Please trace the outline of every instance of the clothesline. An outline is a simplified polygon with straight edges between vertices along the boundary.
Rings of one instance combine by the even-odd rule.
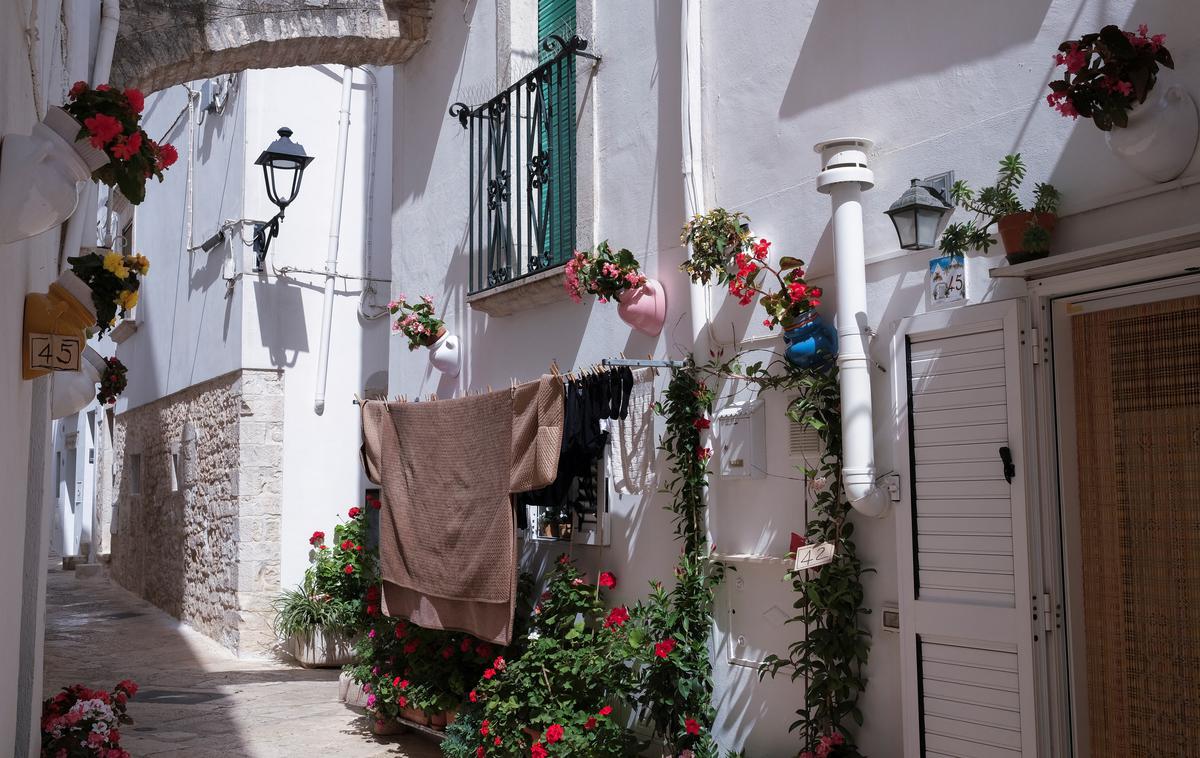
[[[605,358],[598,364],[605,367],[674,368],[680,368],[685,365],[684,361],[667,359],[628,359],[623,358]],[[564,378],[578,371],[562,372],[557,369],[557,365],[552,363],[553,372]],[[361,399],[356,395],[352,401],[354,405],[361,405]]]

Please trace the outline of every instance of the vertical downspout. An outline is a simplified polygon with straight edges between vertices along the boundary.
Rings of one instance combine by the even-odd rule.
[[[325,269],[324,303],[319,358],[314,399],[314,410],[317,415],[323,414],[325,402],[336,274],[339,249],[340,234],[350,120],[350,113],[353,82],[353,67],[345,66],[343,71],[337,159],[336,161],[327,258]]]
[[[682,168],[684,183],[685,218],[689,219],[704,211],[705,200],[702,120],[701,51],[701,0],[686,0],[682,8],[682,70],[683,80],[681,89],[682,105]],[[691,281],[689,291],[689,309],[694,355],[702,356],[708,347],[705,337],[707,333],[708,289],[704,284]],[[684,255],[690,254],[685,246]]]
[[[830,139],[813,147],[822,157],[822,170],[816,179],[817,191],[829,195],[832,203],[833,238],[836,262],[838,362],[842,410],[843,463],[842,482],[848,501],[855,510],[873,517],[883,516],[889,500],[875,484],[874,443],[870,367],[867,355],[868,339],[865,275],[865,252],[861,192],[874,186],[873,172],[867,167],[866,154],[873,142],[862,138]]]
[[[96,54],[90,75],[89,84],[94,87],[99,84],[106,83],[110,77],[112,58],[119,27],[120,7],[120,0],[103,0],[101,8],[101,17]],[[77,256],[83,243],[84,227],[89,224],[94,225],[95,221],[98,190],[95,181],[90,181],[85,184],[75,211],[66,223],[58,263],[58,270],[63,271],[67,256]]]

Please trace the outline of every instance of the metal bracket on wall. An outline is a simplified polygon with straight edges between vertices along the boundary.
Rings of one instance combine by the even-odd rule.
[[[890,473],[880,478],[883,486],[888,492],[892,502],[899,502],[901,499],[901,493],[900,486],[901,482],[899,473]]]

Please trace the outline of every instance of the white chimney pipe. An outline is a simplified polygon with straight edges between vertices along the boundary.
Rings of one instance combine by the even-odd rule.
[[[872,145],[871,141],[859,138],[843,138],[823,141],[813,147],[822,156],[822,170],[816,181],[818,191],[831,196],[833,235],[836,263],[838,357],[842,418],[843,463],[842,482],[848,501],[855,510],[873,517],[883,516],[889,501],[884,492],[875,486],[874,445],[870,366],[867,354],[868,344],[865,275],[865,254],[861,192],[874,186],[873,172],[867,167],[866,155]]]
[[[324,303],[321,338],[314,398],[314,412],[318,415],[324,414],[333,310],[338,258],[349,132],[351,100],[353,84],[353,67],[345,66],[343,71],[337,159],[336,160],[327,258],[325,269]],[[372,202],[372,198],[367,198],[368,203]]]

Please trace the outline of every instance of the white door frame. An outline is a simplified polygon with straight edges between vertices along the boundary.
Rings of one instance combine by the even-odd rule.
[[[1073,428],[1073,419],[1060,418],[1061,400],[1056,394],[1055,373],[1066,377],[1072,367],[1068,339],[1054,342],[1056,300],[1064,309],[1066,300],[1103,299],[1122,292],[1144,292],[1173,286],[1184,278],[1197,279],[1200,248],[1190,249],[1029,281],[1034,329],[1041,359],[1034,367],[1034,392],[1038,458],[1044,474],[1038,482],[1041,513],[1030,513],[1031,523],[1040,523],[1041,548],[1037,548],[1044,571],[1038,572],[1050,598],[1052,612],[1040,669],[1043,720],[1040,743],[1047,755],[1082,758],[1087,754],[1080,749],[1082,728],[1073,715],[1087,704],[1071,698],[1087,691],[1073,683],[1068,632],[1081,628],[1080,623],[1066,619],[1068,590],[1066,583],[1067,556],[1078,555],[1078,543],[1069,546],[1070,534],[1064,534],[1063,527],[1068,521],[1064,506],[1068,497],[1077,497],[1076,493],[1064,491],[1064,482],[1073,484],[1077,474],[1063,465],[1074,461],[1074,439],[1069,439],[1069,449],[1060,448],[1059,428]],[[1065,324],[1058,324],[1060,334]]]

